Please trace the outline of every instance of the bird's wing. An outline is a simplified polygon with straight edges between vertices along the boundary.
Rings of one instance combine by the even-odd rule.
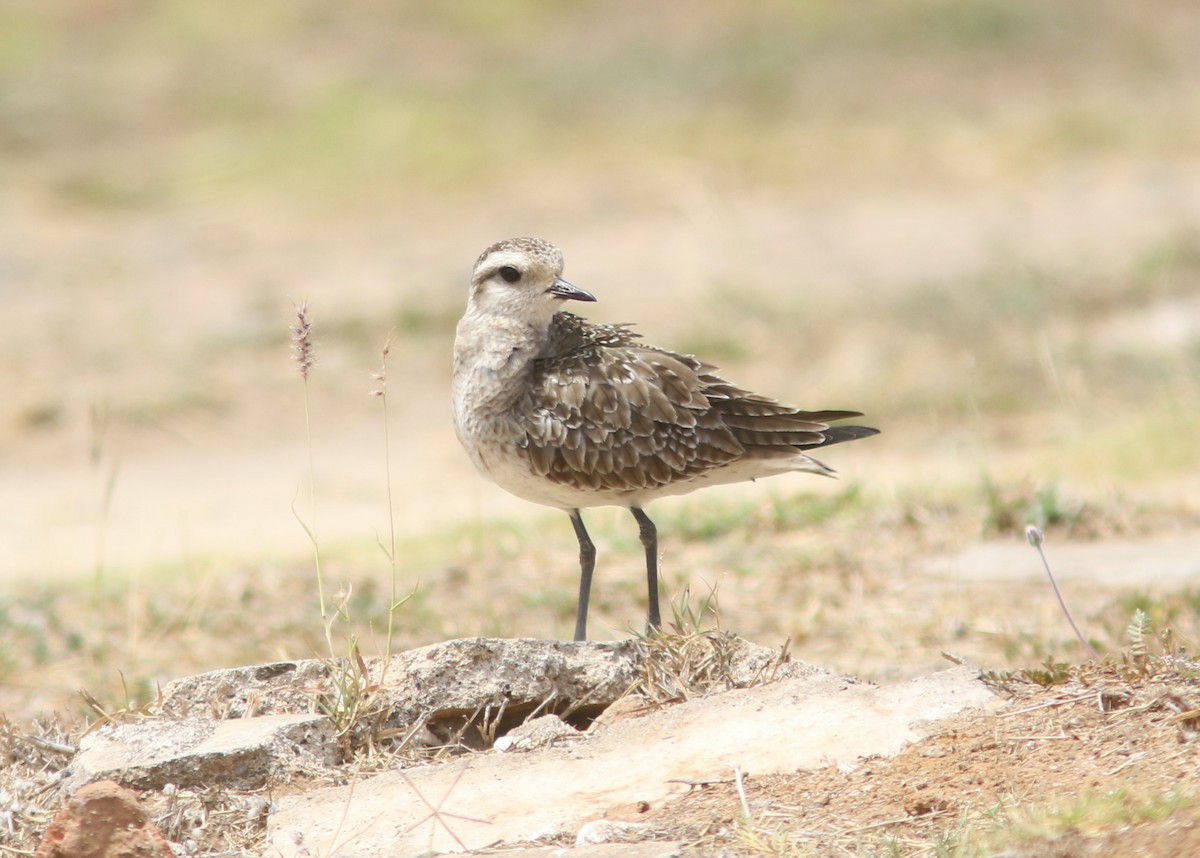
[[[540,358],[532,362],[528,390],[515,406],[522,431],[517,439],[535,472],[559,483],[590,491],[641,491],[692,478],[742,458],[794,457],[798,450],[833,442],[825,421],[853,415],[857,412],[802,412],[734,386],[715,375],[716,368],[698,359],[640,345],[628,326],[593,326],[570,314],[559,313]]]

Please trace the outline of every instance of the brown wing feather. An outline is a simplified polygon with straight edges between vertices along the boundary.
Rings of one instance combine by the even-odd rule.
[[[531,364],[530,384],[515,410],[524,416],[524,437],[518,440],[535,472],[557,482],[586,490],[638,491],[692,478],[745,457],[774,457],[851,437],[830,431],[824,420],[856,416],[857,412],[803,412],[734,386],[715,375],[715,367],[697,359],[637,344],[638,335],[624,326],[597,326],[569,313],[556,315],[541,356]]]

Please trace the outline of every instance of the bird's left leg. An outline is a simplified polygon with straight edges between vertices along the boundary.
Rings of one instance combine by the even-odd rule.
[[[640,507],[630,507],[630,511],[638,523],[640,540],[645,550],[647,574],[648,596],[648,615],[647,622],[648,630],[657,630],[661,628],[661,622],[658,587],[658,564],[657,533],[655,525]]]

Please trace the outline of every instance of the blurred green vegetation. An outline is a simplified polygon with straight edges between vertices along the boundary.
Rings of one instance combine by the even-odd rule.
[[[145,3],[138,0],[27,2],[0,5],[0,169],[10,179],[30,160],[38,163],[62,200],[89,207],[144,206],[249,187],[302,200],[394,200],[397,194],[461,192],[509,172],[601,170],[625,179],[682,161],[704,162],[731,181],[787,184],[960,178],[975,158],[999,174],[1075,154],[1097,155],[1134,146],[1144,151],[1186,152],[1200,144],[1200,111],[1180,112],[1176,88],[1198,67],[1184,3],[1005,0],[916,0],[904,3],[769,2],[694,4],[655,2],[388,4],[344,6],[311,0],[279,0]]]
[[[915,0],[906,3],[768,2],[705,4],[610,2],[339,6],[313,0],[259,0],[253,3],[119,0],[0,4],[0,181],[24,203],[43,203],[63,219],[105,217],[187,208],[182,250],[152,249],[164,262],[129,261],[133,251],[88,247],[48,288],[121,288],[196,256],[220,256],[242,236],[204,232],[235,201],[258,200],[303,222],[296,235],[347,212],[357,231],[394,227],[386,212],[420,213],[440,202],[442,218],[541,195],[540,211],[554,211],[555,192],[612,220],[665,205],[691,209],[687,193],[725,192],[734,201],[759,193],[852,196],[898,186],[925,189],[981,184],[1002,196],[1009,180],[1063,165],[1128,158],[1141,166],[1200,152],[1200,18],[1184,0],[1156,0],[1136,7],[1113,0]],[[1154,400],[1156,426],[1199,409],[1200,348],[1193,337],[1174,350],[1107,334],[1123,318],[1166,313],[1200,286],[1200,238],[1184,230],[1163,237],[1122,270],[1035,263],[1010,246],[964,276],[916,277],[865,300],[859,287],[843,293],[781,278],[788,288],[741,281],[724,270],[694,284],[704,303],[667,344],[737,367],[766,352],[750,346],[771,326],[771,354],[804,372],[815,397],[835,378],[840,399],[872,403],[871,410],[899,420],[932,413],[954,420],[1059,407],[1078,418],[1133,398]],[[68,305],[39,336],[65,355],[88,349],[75,363],[119,374],[128,345],[178,352],[152,366],[215,389],[253,349],[279,348],[278,284],[251,281],[228,289],[246,295],[237,330],[164,338],[153,317],[104,344],[105,329]],[[416,350],[444,349],[462,302],[460,293],[405,287],[386,299],[321,310],[324,341],[372,354],[390,329]],[[27,427],[65,409],[40,393],[15,409]],[[13,371],[36,377],[47,361],[24,343],[11,345]],[[222,406],[222,398],[186,392],[166,396],[170,414],[192,402],[202,414]],[[681,173],[679,200],[656,199],[673,170]],[[98,336],[73,341],[84,322]],[[271,218],[255,211],[256,230]]]

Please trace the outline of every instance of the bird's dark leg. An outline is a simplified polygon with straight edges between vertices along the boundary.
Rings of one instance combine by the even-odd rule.
[[[596,550],[585,528],[579,509],[572,509],[569,513],[579,544],[579,555],[581,575],[574,640],[579,641],[586,640],[586,628],[591,582],[595,564]]]
[[[656,527],[643,510],[638,507],[630,507],[631,512],[638,523],[640,540],[645,550],[647,573],[648,597],[648,617],[647,622],[648,630],[656,630],[661,628],[661,622],[658,587],[658,556]]]

